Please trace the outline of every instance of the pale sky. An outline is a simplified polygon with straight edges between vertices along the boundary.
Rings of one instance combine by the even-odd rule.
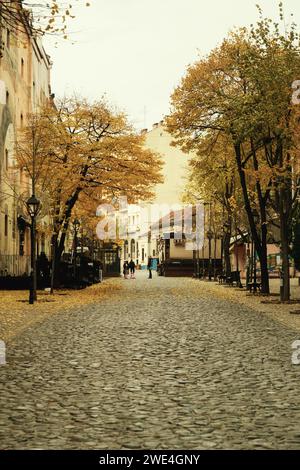
[[[91,7],[77,9],[77,18],[70,23],[71,38],[76,42],[73,46],[70,41],[60,41],[58,48],[54,47],[53,40],[45,39],[44,44],[53,61],[52,88],[57,97],[76,92],[95,101],[105,94],[111,103],[127,113],[130,119],[137,128],[151,128],[153,123],[160,121],[169,111],[170,95],[184,74],[187,65],[195,61],[199,54],[205,54],[220,42],[233,27],[248,25],[257,20],[258,16],[255,4],[259,3],[268,17],[278,18],[278,0],[91,0]],[[300,15],[299,0],[285,0],[286,23],[290,22],[289,14],[294,12],[294,18],[300,26]]]

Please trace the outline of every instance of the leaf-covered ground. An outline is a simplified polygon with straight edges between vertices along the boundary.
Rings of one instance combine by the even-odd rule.
[[[83,290],[57,290],[53,296],[43,291],[38,291],[38,301],[33,305],[29,305],[28,301],[29,297],[28,291],[0,291],[0,339],[6,341],[18,335],[28,327],[34,323],[41,321],[52,315],[55,315],[75,307],[92,303],[99,302],[99,299],[105,299],[111,296],[121,288],[120,280],[116,279],[105,280],[102,284],[97,284]]]

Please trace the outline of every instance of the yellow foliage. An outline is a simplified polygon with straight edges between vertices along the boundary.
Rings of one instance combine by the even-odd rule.
[[[75,98],[62,100],[56,107],[47,107],[38,114],[30,117],[28,126],[23,130],[17,144],[16,153],[19,166],[27,172],[33,183],[32,191],[44,201],[44,208],[48,208],[53,219],[54,231],[57,235],[61,234],[63,239],[74,210],[77,207],[90,218],[96,211],[97,206],[116,197],[126,195],[129,202],[152,199],[154,184],[161,182],[161,160],[159,155],[144,147],[144,136],[137,134],[128,122],[126,116],[113,110],[104,100],[91,104],[84,100]]]

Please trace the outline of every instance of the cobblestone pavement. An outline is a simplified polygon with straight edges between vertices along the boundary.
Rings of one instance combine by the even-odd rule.
[[[298,333],[250,309],[206,294],[205,283],[188,279],[154,278],[150,280],[140,273],[137,280],[123,280],[124,289],[118,291],[109,299],[54,315],[30,327],[7,345],[7,366],[0,366],[0,445],[2,449],[200,449],[253,449],[300,448],[300,366],[291,365],[291,342],[300,338]]]

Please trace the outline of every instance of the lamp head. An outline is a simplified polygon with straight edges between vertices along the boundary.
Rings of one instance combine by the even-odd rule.
[[[31,217],[36,217],[39,211],[41,204],[34,194],[27,200],[26,204],[28,212]]]
[[[80,222],[76,217],[73,222],[74,227],[77,228],[80,226]]]

